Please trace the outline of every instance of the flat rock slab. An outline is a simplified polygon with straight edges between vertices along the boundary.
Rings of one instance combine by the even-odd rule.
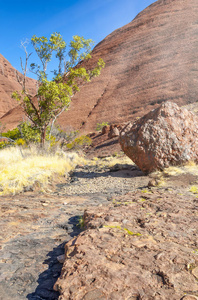
[[[78,216],[83,214],[85,208],[89,205],[97,206],[104,202],[107,202],[107,197],[100,194],[93,194],[90,196],[66,196],[62,197],[42,195],[21,195],[10,197],[0,197],[1,211],[0,228],[1,232],[0,237],[0,299],[5,300],[15,299],[18,300],[27,299],[31,300],[42,299],[47,299],[52,300],[58,299],[59,293],[53,290],[53,286],[60,274],[62,266],[56,258],[64,253],[64,248],[65,242],[70,240],[72,236],[78,234],[81,230],[75,225],[79,222]]]
[[[179,195],[172,191],[147,191],[143,190],[126,194],[115,198],[110,205],[101,207],[96,210],[91,208],[84,212],[84,222],[86,230],[65,245],[66,258],[60,278],[55,285],[55,289],[61,293],[60,300],[101,299],[115,300],[119,299],[164,300],[171,299],[175,300],[182,299],[195,299],[198,294],[197,270],[198,264],[198,217],[197,213],[198,205],[198,197],[191,195]]]

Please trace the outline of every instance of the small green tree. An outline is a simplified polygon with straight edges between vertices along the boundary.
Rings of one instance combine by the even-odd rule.
[[[18,75],[18,80],[22,86],[22,92],[14,92],[12,96],[19,102],[28,118],[32,123],[35,129],[39,131],[40,137],[40,142],[42,146],[44,145],[47,127],[55,122],[56,118],[64,111],[68,109],[72,96],[76,93],[83,82],[89,81],[95,76],[100,75],[101,71],[105,64],[103,60],[99,59],[96,65],[93,69],[89,70],[81,66],[81,61],[86,60],[91,58],[91,48],[94,42],[90,39],[85,39],[82,37],[74,36],[69,46],[69,50],[66,55],[66,44],[61,35],[55,32],[50,36],[49,40],[45,37],[39,37],[33,36],[31,42],[41,63],[41,65],[34,63],[30,64],[30,70],[37,75],[38,88],[36,96],[32,97],[29,93],[26,86],[26,78],[28,62],[31,54],[28,54],[25,43],[22,44],[26,55],[25,63],[24,66],[21,59],[21,65],[23,73],[23,78],[21,81]],[[55,77],[51,80],[48,80],[47,67],[54,53],[58,61],[58,65],[57,69],[53,71]]]

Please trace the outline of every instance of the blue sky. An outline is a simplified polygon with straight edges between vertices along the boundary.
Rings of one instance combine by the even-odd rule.
[[[17,69],[21,72],[20,63],[20,58],[24,53],[20,46],[21,41],[30,40],[33,35],[49,37],[52,32],[59,32],[68,44],[73,35],[78,35],[93,39],[97,43],[99,42],[114,30],[130,22],[141,11],[155,1],[151,0],[72,0],[0,0],[0,26],[1,30],[0,41],[0,53]],[[31,53],[31,44],[27,49]],[[29,73],[28,76],[33,77]]]

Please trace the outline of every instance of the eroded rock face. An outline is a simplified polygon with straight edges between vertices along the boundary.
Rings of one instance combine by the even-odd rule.
[[[62,275],[55,285],[55,289],[59,291],[61,295],[59,299],[64,300],[98,299],[117,300],[123,299],[142,300],[165,300],[196,299],[198,288],[196,269],[198,265],[197,246],[197,222],[196,211],[197,203],[191,195],[186,202],[186,196],[179,195],[169,192],[164,196],[164,192],[144,193],[138,191],[118,198],[110,205],[99,209],[91,208],[84,212],[84,222],[87,230],[65,245],[66,258],[62,271]]]
[[[96,46],[92,53],[93,61],[96,61],[99,57],[103,58],[106,64],[100,76],[81,88],[80,92],[72,99],[72,103],[68,112],[62,114],[58,120],[63,124],[69,124],[76,128],[83,122],[82,130],[89,131],[94,129],[97,123],[108,122],[111,124],[119,124],[131,120],[135,121],[136,117],[140,117],[147,113],[152,109],[156,108],[163,102],[169,100],[174,100],[178,105],[183,105],[197,101],[197,69],[198,53],[197,49],[198,37],[198,26],[197,22],[198,10],[198,0],[158,0],[140,13],[132,22],[114,31]]]
[[[80,129],[86,133],[95,130],[97,123],[108,122],[111,124],[119,124],[131,120],[135,121],[136,117],[140,117],[147,113],[152,109],[156,108],[163,102],[167,100],[174,100],[178,105],[183,105],[197,101],[197,69],[198,53],[197,49],[198,39],[198,25],[197,21],[198,11],[198,0],[158,0],[143,11],[130,23],[116,30],[109,35],[95,47],[92,53],[93,60],[87,61],[88,67],[93,68],[96,62],[101,56],[106,64],[100,76],[87,83],[80,88],[80,92],[75,95],[72,99],[71,105],[69,110],[60,116],[58,121],[65,130],[69,125],[76,129]],[[17,109],[0,121],[8,125],[13,119],[17,121],[12,126],[16,127],[21,111]]]
[[[19,91],[22,89],[20,84],[19,84],[17,80],[16,73],[17,72],[7,60],[0,54],[0,118],[6,113],[10,110],[14,108],[17,104],[16,100],[12,99],[11,96],[14,91]],[[34,95],[36,91],[36,81],[32,79],[28,78],[27,79],[27,85],[30,95]],[[19,77],[22,78],[22,74],[18,72]],[[20,111],[20,114],[23,115],[22,111]]]
[[[137,120],[134,124],[130,123],[123,128],[120,134],[120,142],[122,149],[128,157],[130,157],[137,166],[144,172],[151,172],[158,169],[163,169],[172,165],[180,165],[189,161],[198,161],[198,118],[191,112],[184,108],[180,108],[174,103],[168,101],[164,103],[157,109],[153,110],[143,117]]]

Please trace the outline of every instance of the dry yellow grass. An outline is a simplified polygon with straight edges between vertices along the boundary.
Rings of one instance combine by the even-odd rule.
[[[19,193],[23,191],[25,187],[37,185],[44,189],[50,179],[55,174],[62,175],[66,175],[70,171],[75,168],[76,164],[83,163],[83,159],[74,153],[70,153],[58,152],[52,155],[46,154],[42,155],[37,153],[36,149],[26,149],[21,152],[19,148],[15,147],[0,150],[0,195],[14,194]]]
[[[165,186],[166,184],[166,178],[172,176],[176,176],[184,174],[191,174],[197,176],[198,176],[198,166],[195,162],[189,161],[189,162],[182,166],[171,166],[168,168],[166,168],[162,171],[157,171],[152,173],[152,177],[157,178],[160,186]]]
[[[126,156],[127,155],[124,155],[120,156],[115,156],[117,157],[112,156],[106,157],[103,159],[101,159],[96,157],[91,160],[86,160],[86,165],[91,166],[96,166],[100,168],[110,168],[117,164],[127,164],[134,165],[134,164],[131,159]]]
[[[182,166],[174,167],[173,166],[168,168],[163,171],[164,175],[177,176],[181,174],[184,174],[189,173],[194,175],[198,175],[198,165],[191,161],[186,164]]]

